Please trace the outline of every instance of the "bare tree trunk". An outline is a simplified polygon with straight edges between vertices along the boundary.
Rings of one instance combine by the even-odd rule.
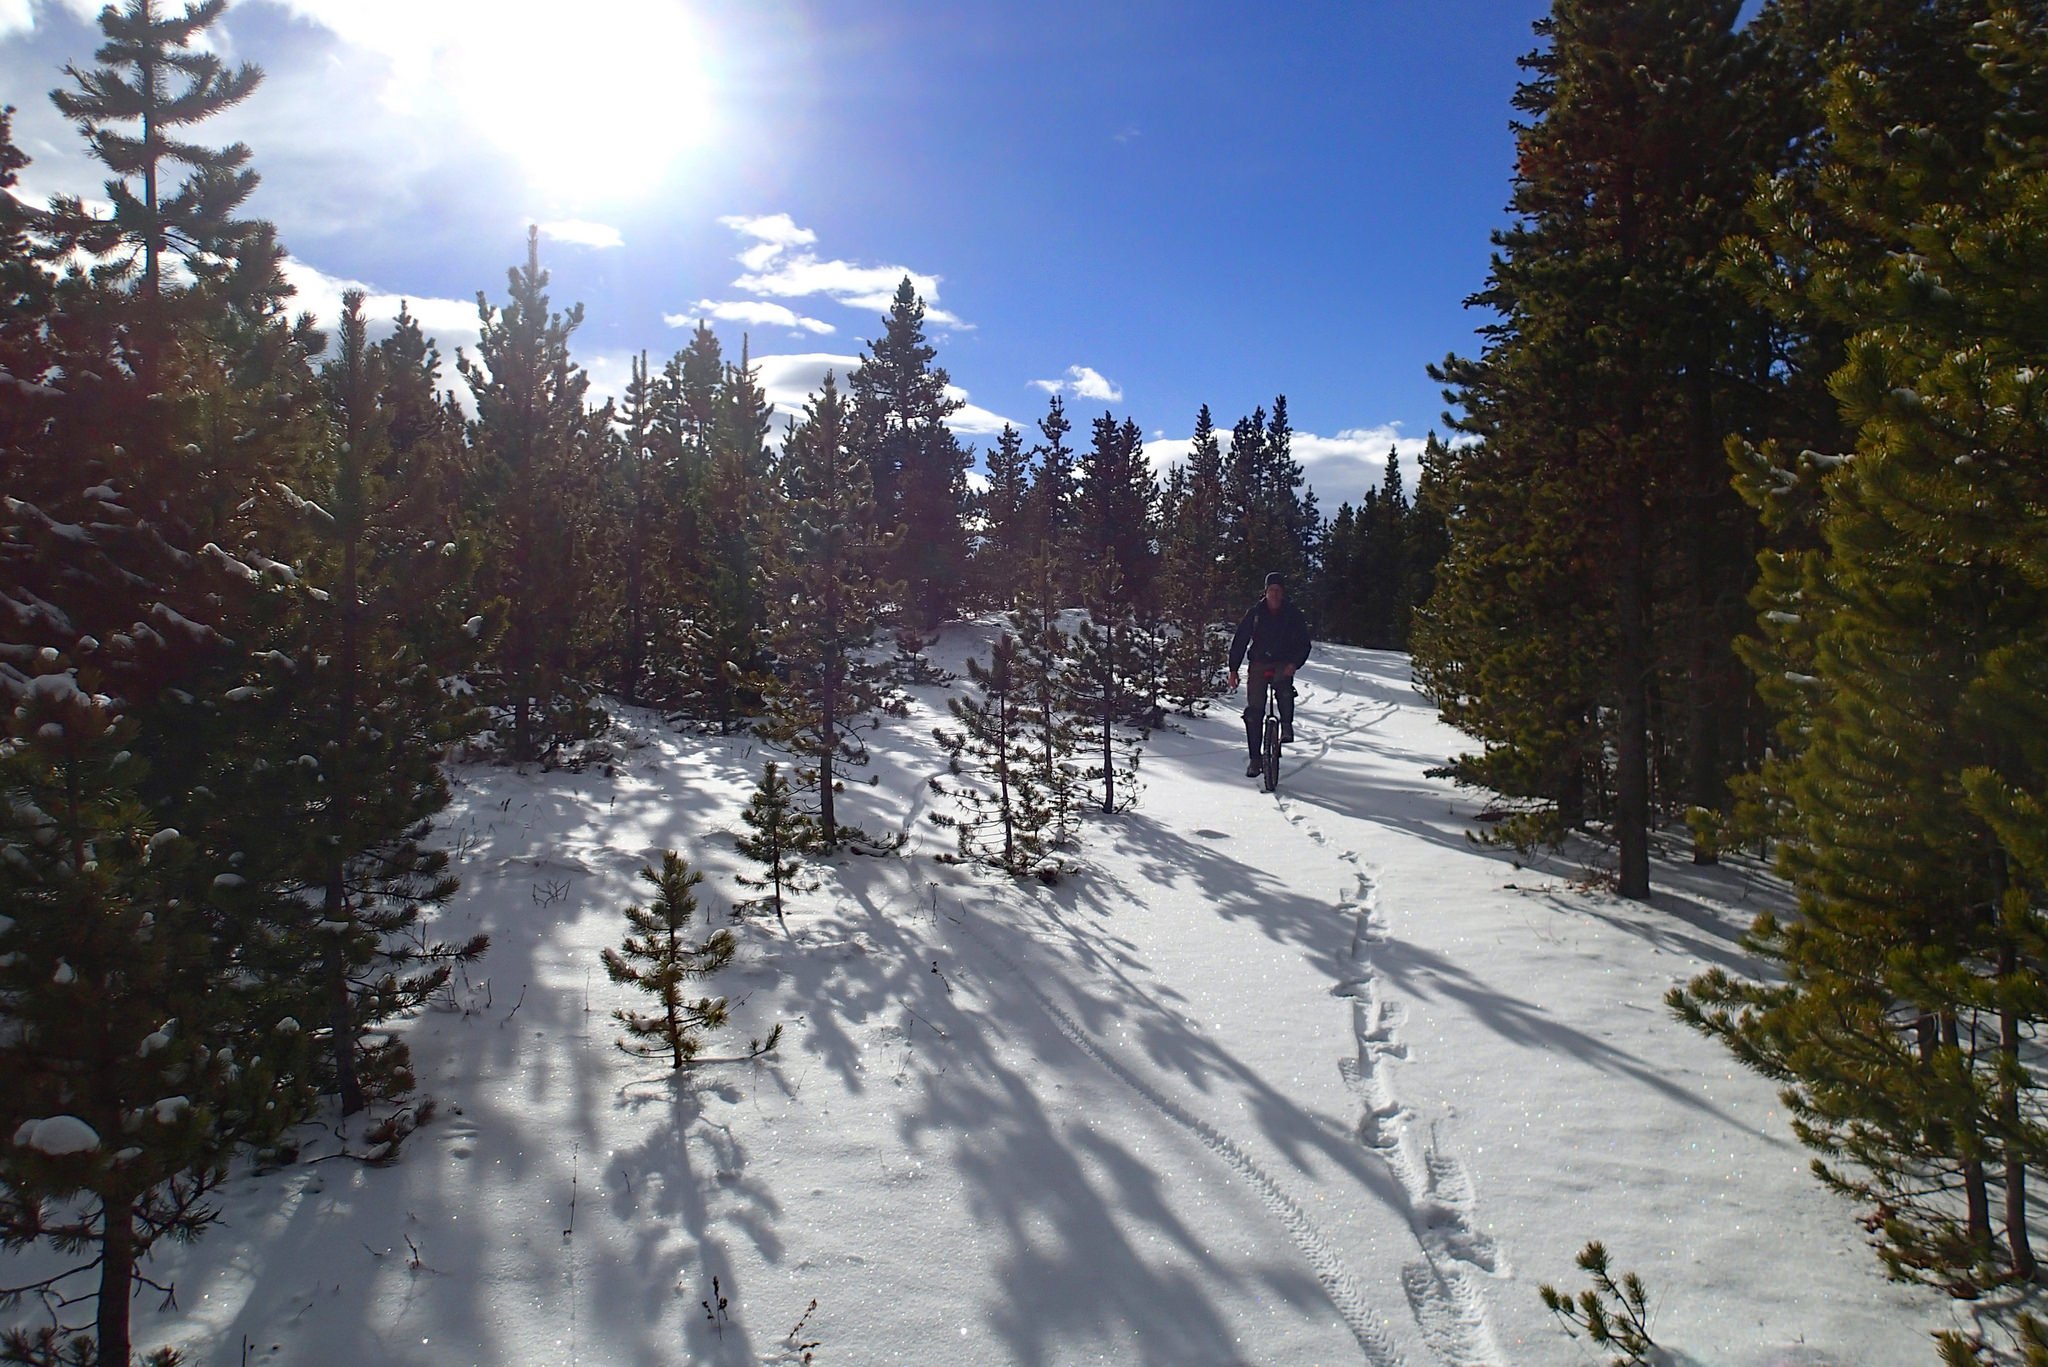
[[[1647,618],[1644,510],[1641,491],[1625,480],[1617,492],[1618,576],[1617,588],[1618,644],[1615,668],[1618,691],[1615,744],[1617,770],[1614,824],[1619,846],[1619,893],[1624,897],[1646,901],[1650,895],[1648,848],[1649,812],[1648,723],[1649,630]]]
[[[99,1367],[127,1367],[131,1359],[131,1311],[132,1279],[136,1261],[132,1197],[103,1198],[102,1256],[96,1327]]]

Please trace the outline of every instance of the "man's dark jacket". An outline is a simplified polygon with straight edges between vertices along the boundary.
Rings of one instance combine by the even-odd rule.
[[[1239,624],[1231,646],[1230,671],[1235,674],[1247,657],[1255,664],[1291,664],[1299,669],[1311,653],[1311,638],[1303,616],[1291,601],[1284,600],[1277,612],[1269,610],[1262,594]]]

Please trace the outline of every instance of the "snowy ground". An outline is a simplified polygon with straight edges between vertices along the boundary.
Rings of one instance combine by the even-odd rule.
[[[236,1181],[222,1227],[158,1263],[179,1281],[179,1309],[138,1319],[140,1341],[181,1343],[196,1364],[733,1364],[816,1363],[1576,1364],[1604,1361],[1557,1330],[1535,1288],[1585,1284],[1571,1259],[1593,1237],[1651,1287],[1654,1335],[1681,1367],[1932,1364],[1928,1332],[1951,1322],[1944,1301],[1884,1284],[1848,1210],[1813,1182],[1771,1088],[1666,1016],[1662,993],[1708,964],[1746,968],[1736,937],[1772,888],[1754,869],[1659,864],[1649,906],[1591,889],[1569,860],[1531,870],[1469,844],[1475,802],[1422,773],[1462,746],[1410,687],[1405,657],[1326,647],[1304,672],[1299,734],[1276,799],[1241,777],[1241,727],[1229,709],[1153,738],[1136,811],[1091,823],[1078,874],[1049,889],[937,863],[951,837],[926,823],[944,690],[918,690],[911,716],[874,739],[879,784],[848,789],[856,822],[911,837],[899,856],[841,858],[792,910],[793,943],[758,921],[723,983],[740,1025],[709,1051],[727,1055],[782,1021],[777,1055],[674,1075],[621,1053],[599,949],[618,942],[641,863],[674,846],[707,871],[703,898],[719,915],[739,891],[730,833],[767,753],[750,740],[707,741],[628,713],[616,776],[465,769],[445,825],[465,887],[445,916],[450,937],[486,929],[494,947],[451,1002],[405,1027],[438,1113],[389,1168],[336,1159]],[[957,627],[930,652],[953,668],[984,636]]]

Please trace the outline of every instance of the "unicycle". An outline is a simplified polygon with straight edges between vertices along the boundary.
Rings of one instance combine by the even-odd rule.
[[[1266,710],[1263,727],[1261,790],[1270,793],[1278,790],[1281,750],[1281,722],[1278,705],[1277,671],[1270,671],[1267,678],[1266,699]]]

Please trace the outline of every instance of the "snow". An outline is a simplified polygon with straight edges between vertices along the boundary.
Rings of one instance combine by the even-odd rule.
[[[90,1125],[75,1116],[61,1115],[25,1121],[14,1131],[13,1142],[16,1147],[34,1149],[53,1157],[93,1151],[100,1147],[100,1136]]]
[[[1422,772],[1466,746],[1412,690],[1404,656],[1322,646],[1301,675],[1300,735],[1273,796],[1241,777],[1241,727],[1231,705],[1152,738],[1135,811],[1089,822],[1074,874],[1049,887],[937,862],[953,842],[928,822],[946,689],[925,687],[870,743],[889,768],[848,775],[841,810],[870,834],[908,836],[894,856],[841,856],[788,908],[793,938],[756,919],[735,965],[705,987],[730,998],[736,1023],[704,1052],[729,1061],[781,1022],[776,1054],[673,1072],[622,1053],[612,1009],[639,1005],[597,963],[646,889],[636,871],[673,846],[706,874],[699,905],[721,926],[743,870],[731,833],[771,750],[755,738],[679,735],[650,713],[623,713],[615,762],[574,773],[461,768],[440,833],[465,884],[434,930],[449,941],[487,930],[493,945],[436,1006],[400,1028],[438,1113],[386,1163],[306,1162],[230,1184],[222,1228],[151,1263],[180,1289],[176,1310],[136,1309],[140,1344],[178,1343],[194,1361],[234,1361],[246,1336],[263,1362],[794,1364],[797,1324],[819,1363],[1335,1363],[1573,1367],[1596,1360],[1542,1309],[1537,1286],[1583,1287],[1573,1256],[1595,1237],[1650,1287],[1653,1335],[1686,1367],[1931,1364],[1930,1332],[1955,1322],[1945,1298],[1885,1283],[1848,1207],[1814,1182],[1771,1085],[1668,1016],[1663,992],[1711,965],[1749,971],[1739,934],[1785,892],[1754,865],[1699,868],[1661,851],[1647,905],[1602,892],[1576,855],[1522,866],[1467,839],[1481,802]],[[956,673],[987,632],[953,626],[928,653]],[[361,1118],[342,1128],[358,1157],[380,1157]],[[333,1151],[317,1130],[304,1157]]]

